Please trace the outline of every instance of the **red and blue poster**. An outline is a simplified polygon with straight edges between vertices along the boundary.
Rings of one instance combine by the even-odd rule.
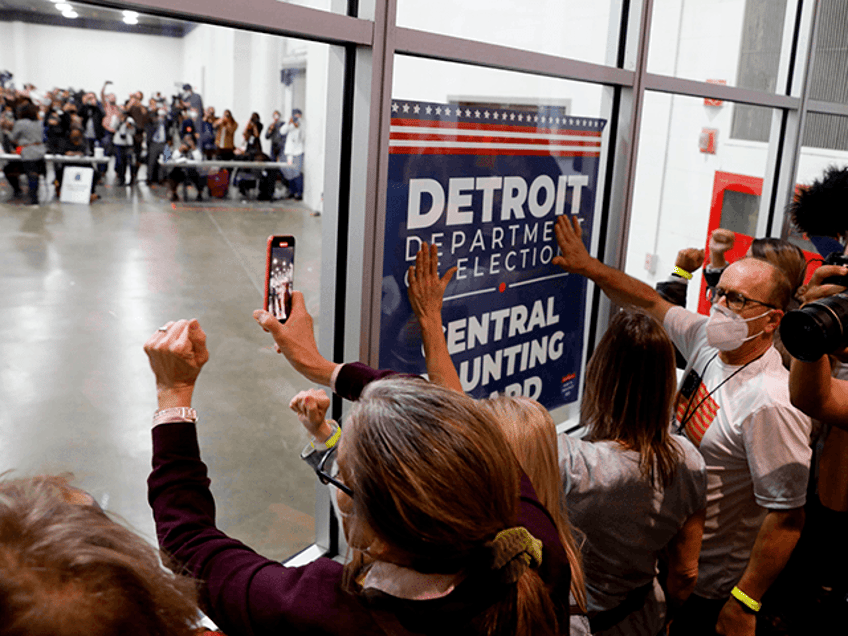
[[[445,292],[443,316],[449,350],[466,392],[478,398],[500,393],[532,397],[550,409],[577,400],[581,368],[586,290],[586,278],[567,274],[550,262],[558,252],[553,227],[558,214],[576,214],[582,221],[586,246],[590,244],[605,119],[572,116],[562,108],[541,106],[530,110],[393,100],[392,111],[382,291],[380,367],[422,375],[426,371],[419,328],[406,294],[406,273],[423,241],[439,245],[440,275],[455,264],[459,269]]]

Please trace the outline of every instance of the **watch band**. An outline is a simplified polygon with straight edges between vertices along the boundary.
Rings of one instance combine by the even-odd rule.
[[[154,426],[165,423],[184,422],[196,423],[198,418],[196,410],[190,407],[172,407],[158,410],[154,413],[153,420]]]
[[[753,612],[759,612],[762,606],[761,602],[755,600],[742,591],[738,586],[734,586],[731,592],[731,595],[744,606]]]

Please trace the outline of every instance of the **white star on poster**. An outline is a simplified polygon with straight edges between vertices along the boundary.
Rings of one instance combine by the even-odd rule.
[[[416,104],[413,109],[413,113],[415,114],[419,114],[420,110],[420,106],[417,104]]]
[[[489,119],[490,117],[490,113],[488,111],[484,111],[484,118]]]
[[[404,113],[408,113],[410,109],[409,106],[409,104],[404,104],[403,107],[403,111]]]
[[[399,107],[397,103],[393,103],[392,106],[392,111],[395,113],[399,112]]]
[[[465,111],[465,115],[466,117],[470,117],[471,115],[471,111],[470,109],[466,109]]]
[[[441,115],[442,110],[440,106],[437,106],[435,109],[435,114],[437,115]]]
[[[426,114],[429,115],[432,113],[432,109],[431,106],[428,105],[425,110]]]
[[[477,118],[479,118],[481,113],[480,112],[479,110],[475,110],[474,115]]]

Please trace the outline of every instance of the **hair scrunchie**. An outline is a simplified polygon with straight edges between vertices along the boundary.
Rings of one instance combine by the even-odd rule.
[[[523,526],[519,526],[500,531],[495,537],[491,544],[492,556],[492,570],[499,573],[502,582],[507,584],[516,583],[528,568],[538,568],[542,561],[543,545],[542,541],[536,538]]]

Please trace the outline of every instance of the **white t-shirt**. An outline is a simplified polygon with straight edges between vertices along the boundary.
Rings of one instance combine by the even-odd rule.
[[[726,598],[743,573],[763,520],[769,510],[789,510],[805,505],[811,455],[810,441],[811,419],[790,405],[787,373],[774,347],[744,368],[722,363],[717,349],[708,345],[706,337],[707,317],[674,306],[666,315],[664,325],[674,343],[688,361],[676,407],[675,431],[685,419],[685,433],[703,454],[707,471],[707,514],[695,593],[706,598]],[[691,393],[688,389],[693,386],[690,373],[693,369],[703,379]]]
[[[706,479],[704,461],[694,446],[685,438],[673,436],[682,451],[682,459],[672,482],[667,488],[659,490],[643,478],[639,465],[640,455],[613,441],[588,442],[561,433],[558,438],[560,468],[569,518],[573,525],[586,535],[582,546],[588,607],[591,612],[613,609],[624,601],[628,592],[651,582],[656,575],[658,554],[678,533],[687,519],[706,506]],[[616,626],[604,631],[603,635],[622,634],[641,636],[655,636],[665,623],[665,600],[661,589],[655,580],[642,611],[635,611]]]

